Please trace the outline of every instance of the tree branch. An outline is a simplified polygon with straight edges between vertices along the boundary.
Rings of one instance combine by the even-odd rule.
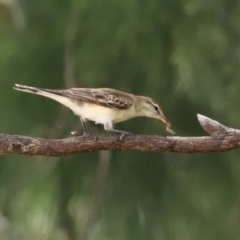
[[[24,136],[14,135],[0,134],[0,154],[11,154],[9,153],[32,155],[59,156],[67,155],[71,154],[101,150],[112,150],[133,151],[156,152],[196,153],[219,152],[229,151],[236,148],[240,148],[240,130],[230,128],[223,125],[218,122],[199,114],[197,115],[201,126],[212,136],[204,137],[189,137],[167,136],[167,137],[152,135],[153,136],[145,135],[126,135],[123,140],[120,140],[119,135],[96,135],[73,137],[62,139],[49,139],[33,138]]]

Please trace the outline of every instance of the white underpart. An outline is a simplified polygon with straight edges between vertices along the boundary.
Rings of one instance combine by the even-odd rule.
[[[112,123],[112,122],[114,118],[113,114],[113,110],[109,108],[104,107],[94,104],[89,103],[85,103],[80,107],[72,109],[75,114],[80,116],[85,119],[90,120],[95,122],[95,124],[101,124]]]

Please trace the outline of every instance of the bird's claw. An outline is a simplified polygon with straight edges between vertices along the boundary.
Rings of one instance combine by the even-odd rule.
[[[85,131],[84,131],[82,135],[86,137],[89,136],[89,133]]]
[[[124,132],[123,134],[122,132],[119,138],[120,142],[121,141],[125,138],[126,135],[132,135],[132,133],[128,132]]]
[[[126,135],[125,133],[122,133],[119,138],[120,141],[122,141]]]

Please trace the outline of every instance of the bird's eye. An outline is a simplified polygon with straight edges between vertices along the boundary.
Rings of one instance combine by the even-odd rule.
[[[158,106],[154,106],[154,108],[157,112],[159,110]]]

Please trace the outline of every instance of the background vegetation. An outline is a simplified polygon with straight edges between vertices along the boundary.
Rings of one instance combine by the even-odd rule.
[[[239,128],[240,106],[239,82],[240,76],[240,1],[174,0],[119,0],[83,1],[67,0],[34,1],[0,0],[0,97],[1,115],[0,119],[1,133],[16,134],[47,138],[57,138],[68,137],[71,131],[80,129],[79,119],[66,108],[51,100],[11,90],[15,83],[48,88],[93,87],[109,87],[138,94],[151,96],[158,101],[177,134],[181,136],[206,135],[197,122],[196,114],[201,113],[232,127]],[[174,154],[123,152],[96,152],[57,158],[21,156],[17,155],[0,156],[0,239],[70,240],[81,239],[125,240],[158,239],[166,240],[215,239],[239,239],[240,209],[240,175],[239,150],[227,153],[215,154]],[[164,124],[154,119],[137,118],[117,125],[117,128],[141,134],[153,134],[166,135]],[[89,123],[91,133],[104,133],[101,127]]]

